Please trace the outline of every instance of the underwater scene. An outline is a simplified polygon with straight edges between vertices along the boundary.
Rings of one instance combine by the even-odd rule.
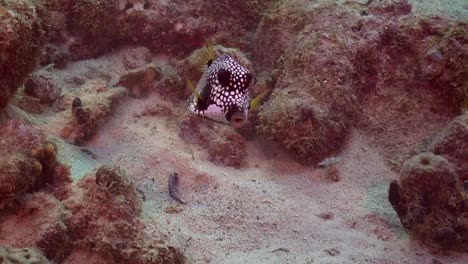
[[[468,0],[39,0],[0,0],[0,264],[15,264],[363,264],[468,264]]]

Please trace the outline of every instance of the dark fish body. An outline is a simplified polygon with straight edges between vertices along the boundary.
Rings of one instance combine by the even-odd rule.
[[[178,188],[179,182],[179,177],[178,173],[174,173],[170,175],[168,179],[168,187],[169,193],[172,198],[178,202],[182,204],[186,204],[187,203],[180,198],[180,193]]]
[[[249,92],[249,87],[253,77],[251,72],[246,68],[241,65],[229,55],[224,54],[209,64],[197,85],[196,92],[200,95],[200,99],[194,94],[188,99],[188,110],[195,114],[206,117],[215,121],[234,124],[238,121],[243,122],[247,120],[250,99]]]

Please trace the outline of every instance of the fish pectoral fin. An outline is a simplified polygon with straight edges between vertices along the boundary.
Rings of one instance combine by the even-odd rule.
[[[253,99],[250,101],[249,108],[250,110],[254,110],[258,108],[263,100],[271,91],[272,90],[265,90],[259,94]]]
[[[192,64],[196,65],[200,70],[202,72],[206,71],[207,69],[215,59],[216,55],[215,48],[214,50],[214,45],[211,43],[209,43],[203,47],[194,54],[190,60],[191,60]]]
[[[191,92],[195,95],[197,101],[198,103],[198,99],[199,100],[203,101],[203,99],[196,89],[195,86],[192,81],[188,80],[186,80],[187,87],[189,88]]]

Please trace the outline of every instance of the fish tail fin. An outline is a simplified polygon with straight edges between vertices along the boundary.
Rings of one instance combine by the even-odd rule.
[[[200,49],[192,56],[191,61],[191,62],[199,68],[201,72],[204,72],[211,64],[215,59],[216,55],[215,48],[214,50],[214,46],[210,41],[209,43]]]
[[[186,84],[190,91],[195,95],[197,102],[199,101],[197,100],[203,100],[201,96],[196,89],[196,88],[192,81],[190,80],[186,80]]]
[[[271,91],[272,90],[265,90],[259,94],[253,99],[250,101],[249,108],[250,110],[254,110],[258,108],[263,100]]]

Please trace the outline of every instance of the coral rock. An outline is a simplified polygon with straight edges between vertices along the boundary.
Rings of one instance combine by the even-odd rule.
[[[182,5],[173,2],[149,1],[122,1],[104,0],[98,1],[84,0],[72,1],[68,0],[64,1],[48,0],[46,13],[50,26],[50,37],[54,45],[48,51],[52,52],[63,49],[69,50],[71,60],[76,60],[98,56],[120,44],[129,44],[138,43],[143,44],[153,51],[177,54],[187,54],[193,49],[202,45],[205,41],[207,36],[211,36],[215,41],[245,48],[249,46],[248,35],[255,27],[265,5],[264,1],[229,1],[222,5],[213,0],[204,0]],[[63,29],[60,24],[67,25],[67,31],[63,34]],[[53,60],[54,56],[46,54],[49,62]],[[69,39],[59,38],[64,35],[70,35]],[[57,23],[52,20],[66,20],[61,23]]]
[[[436,154],[444,156],[448,160],[457,166],[457,171],[459,174],[462,181],[468,181],[468,114],[464,114],[454,119],[440,134],[430,146],[430,150]]]
[[[6,214],[0,223],[2,236],[0,240],[0,244],[16,247],[28,247],[33,246],[40,249],[49,260],[60,261],[67,255],[71,245],[66,225],[63,221],[65,215],[65,211],[61,203],[52,196],[42,192],[38,192],[24,199],[18,207],[16,213]]]
[[[63,202],[70,213],[65,220],[77,247],[83,250],[91,250],[109,263],[182,263],[183,255],[175,248],[165,245],[164,238],[157,232],[146,235],[147,228],[139,218],[141,211],[141,199],[132,180],[125,175],[123,171],[113,167],[100,167],[94,175],[89,175],[82,179],[73,190],[73,194]]]
[[[124,54],[123,61],[124,64],[126,69],[131,70],[141,68],[146,66],[146,64],[150,63],[152,59],[152,55],[150,51],[145,47],[140,47],[132,49],[131,49],[127,52]]]
[[[407,1],[409,0],[384,0],[382,1],[372,1],[372,2],[369,6],[369,14],[374,15],[381,15],[400,16],[409,14],[412,10],[412,5]]]
[[[41,47],[44,42],[41,21],[34,5],[28,0],[9,0],[0,2],[0,32],[2,32],[0,38],[0,77],[0,108],[6,107],[9,101],[27,76],[34,68],[41,53]]]
[[[27,96],[22,96],[15,102],[12,103],[16,105],[19,107],[19,108],[29,113],[34,114],[41,114],[43,111],[41,104],[39,99],[33,97]]]
[[[189,114],[186,118],[182,120],[181,126],[181,136],[187,143],[199,145],[207,151],[209,160],[219,165],[235,167],[242,167],[247,156],[246,145],[246,139],[233,128],[224,124],[219,124],[207,119],[195,115]]]
[[[11,205],[9,204],[31,190],[34,186],[38,173],[34,172],[34,159],[23,154],[17,153],[19,154],[4,156],[0,162],[0,208]]]
[[[48,188],[56,188],[60,183],[69,181],[69,173],[68,169],[58,162],[56,156],[56,150],[54,145],[46,140],[44,135],[38,130],[32,126],[17,120],[12,120],[0,127],[0,155],[2,158],[0,161],[0,208],[12,205],[12,202],[21,198],[23,194],[48,186]]]
[[[274,62],[274,66],[282,68],[281,74],[270,78],[276,80],[274,90],[269,99],[259,110],[257,128],[258,132],[277,141],[279,145],[290,152],[299,162],[310,165],[315,165],[323,159],[340,151],[347,137],[351,123],[357,115],[357,108],[355,104],[358,92],[353,84],[354,80],[353,75],[354,70],[351,59],[351,51],[346,47],[356,41],[356,37],[352,32],[352,26],[358,19],[355,15],[335,4],[312,5],[306,11],[298,11],[306,18],[310,18],[309,25],[303,25],[300,18],[291,19],[289,23],[296,23],[287,27],[286,36],[294,33],[294,41],[288,40],[288,44],[284,46],[279,58],[271,58]],[[289,15],[298,8],[299,2],[294,2],[280,5],[270,16],[264,17],[271,19],[283,19],[274,16]],[[256,41],[260,43],[267,39],[276,38],[277,31],[270,32],[270,25],[260,23],[260,28],[268,33]],[[271,49],[277,49],[281,42],[273,41]]]
[[[389,191],[389,200],[393,207],[396,211],[402,223],[414,237],[429,246],[440,249],[452,249],[464,251],[468,250],[467,246],[468,236],[466,209],[467,198],[462,188],[462,184],[458,177],[453,165],[443,157],[435,155],[431,153],[422,153],[411,158],[405,163],[402,172],[399,182],[395,181],[391,183]]]
[[[129,90],[131,95],[138,98],[145,94],[150,89],[150,84],[161,76],[160,69],[155,66],[151,65],[142,69],[132,70],[127,73],[121,77],[117,85],[125,87]]]
[[[38,72],[33,74],[27,78],[24,85],[25,87],[25,93],[31,96],[39,99],[42,104],[50,104],[54,102],[58,97],[60,93],[60,89],[55,86],[52,79],[48,73],[42,72]]]
[[[228,129],[221,133],[222,137],[220,137],[211,142],[208,148],[208,159],[214,163],[226,166],[239,167],[243,164],[247,155],[246,146],[246,139],[235,131]]]
[[[0,155],[2,158],[0,162],[0,208],[7,206],[19,198],[26,193],[43,187],[47,184],[51,186],[60,181],[68,181],[68,170],[59,163],[56,158],[55,147],[50,143],[46,141],[44,135],[32,126],[16,120],[12,120],[0,127]]]
[[[79,90],[78,97],[69,98],[69,106],[72,111],[65,111],[61,113],[61,118],[63,118],[65,125],[62,131],[62,136],[67,138],[75,144],[80,145],[94,135],[96,131],[102,123],[103,119],[110,115],[116,102],[122,97],[127,94],[127,90],[123,87],[119,87],[109,88],[106,80],[100,79],[95,79],[87,82],[76,90]]]
[[[107,166],[104,166],[99,168],[96,172],[95,176],[96,180],[96,184],[100,186],[108,191],[114,195],[125,195],[128,193],[132,194],[127,198],[133,200],[137,200],[135,191],[135,187],[133,183],[123,171],[118,168],[111,167]]]

